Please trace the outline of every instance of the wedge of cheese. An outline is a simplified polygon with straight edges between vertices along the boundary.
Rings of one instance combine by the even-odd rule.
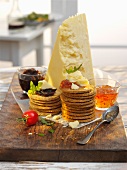
[[[64,21],[60,27],[59,27],[56,40],[54,47],[46,76],[46,80],[49,81],[47,82],[58,89],[60,84],[62,80],[66,79],[67,75],[66,69],[68,69],[71,67],[73,68],[74,66],[78,67],[82,64],[81,68],[79,70],[86,79],[90,79],[94,78],[92,62],[90,48],[88,34],[86,18],[85,14],[81,14],[74,16],[70,17]]]

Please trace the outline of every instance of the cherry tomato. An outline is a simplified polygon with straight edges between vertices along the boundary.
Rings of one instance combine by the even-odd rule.
[[[24,112],[22,116],[23,120],[24,118],[25,120],[26,125],[31,126],[31,125],[35,125],[38,121],[38,116],[37,112],[32,110],[27,110],[29,111]]]

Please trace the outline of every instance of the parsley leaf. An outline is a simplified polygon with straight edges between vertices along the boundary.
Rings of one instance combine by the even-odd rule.
[[[37,135],[42,137],[46,135],[42,133],[41,133],[40,133]]]
[[[48,131],[53,134],[55,131],[54,129],[49,129]]]
[[[46,121],[44,118],[41,118],[41,123],[47,125],[47,126],[51,126],[55,123],[53,122]]]
[[[74,66],[74,67],[75,68],[71,67],[68,69],[66,69],[66,72],[69,74],[73,73],[80,69],[82,65],[81,63],[79,66],[79,67]]]

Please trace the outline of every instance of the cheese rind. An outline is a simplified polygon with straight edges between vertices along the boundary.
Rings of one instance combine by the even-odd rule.
[[[94,78],[92,62],[90,50],[87,26],[85,14],[81,14],[69,18],[65,20],[59,28],[58,31],[56,40],[52,54],[52,56],[49,64],[48,69],[46,76],[46,80],[49,81],[47,82],[58,89],[60,84],[62,80],[67,79],[67,76],[66,69],[69,69],[71,67],[78,66],[82,64],[81,68],[79,70],[84,78],[87,79],[92,79]]]

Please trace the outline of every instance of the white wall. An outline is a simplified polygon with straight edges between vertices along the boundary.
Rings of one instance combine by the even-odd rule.
[[[87,18],[88,27],[90,43],[92,46],[96,45],[105,45],[118,46],[119,48],[91,48],[92,55],[93,59],[93,64],[96,65],[110,65],[115,64],[113,65],[118,65],[122,64],[127,65],[127,9],[126,0],[83,0],[78,0],[78,11],[86,14]],[[122,46],[126,47],[126,48],[120,48]]]
[[[78,11],[84,13],[82,12],[86,13],[89,31],[89,35],[91,43],[94,44],[118,44],[127,44],[127,0],[84,0],[79,0],[78,7]]]

